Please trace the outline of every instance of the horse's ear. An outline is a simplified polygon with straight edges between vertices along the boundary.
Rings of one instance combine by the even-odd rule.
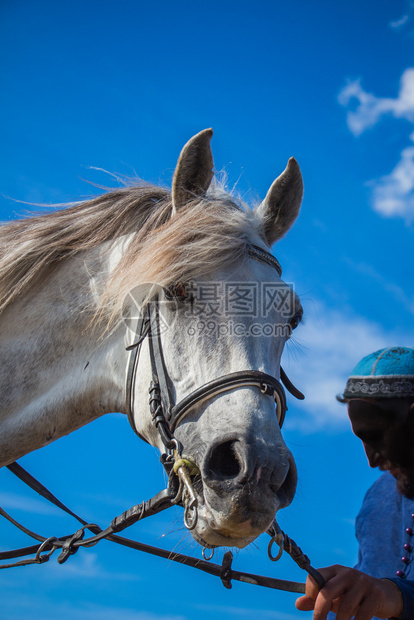
[[[206,192],[210,184],[213,177],[213,166],[214,166],[210,143],[213,133],[213,129],[205,129],[190,139],[182,150],[175,170],[172,185],[172,194],[173,212],[177,212],[190,200],[203,196]]]
[[[267,194],[264,200],[257,209],[257,213],[262,218],[264,233],[267,241],[270,246],[282,237],[290,228],[298,215],[303,195],[303,182],[301,172],[297,162],[292,156],[289,160],[286,168],[282,174],[274,181]]]

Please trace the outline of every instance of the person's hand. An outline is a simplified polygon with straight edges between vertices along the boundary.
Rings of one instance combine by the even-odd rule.
[[[339,565],[319,569],[326,582],[321,591],[313,579],[308,576],[306,583],[306,592],[305,596],[298,598],[296,602],[297,609],[305,611],[314,610],[313,620],[326,620],[329,610],[336,613],[336,620],[351,620],[355,615],[355,620],[370,620],[375,616],[382,619],[397,617],[402,613],[402,596],[397,586],[392,582],[372,577],[357,570]]]

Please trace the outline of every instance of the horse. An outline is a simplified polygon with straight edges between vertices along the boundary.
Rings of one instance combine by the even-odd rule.
[[[0,466],[7,465],[108,413],[125,413],[139,437],[159,450],[171,477],[178,471],[185,483],[180,502],[188,510],[190,500],[198,506],[197,520],[189,528],[195,540],[206,549],[222,546],[243,548],[271,526],[277,511],[292,503],[298,477],[294,460],[282,437],[280,429],[286,406],[280,380],[280,361],[284,344],[302,318],[300,299],[281,277],[281,267],[269,248],[289,230],[298,215],[303,195],[302,175],[295,159],[291,157],[284,172],[273,182],[263,201],[252,209],[213,181],[212,130],[207,128],[191,138],[181,152],[173,177],[171,190],[143,183],[128,184],[91,199],[3,224],[0,230]]]

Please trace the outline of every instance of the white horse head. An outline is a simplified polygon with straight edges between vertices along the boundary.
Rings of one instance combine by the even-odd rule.
[[[9,224],[0,229],[0,362],[0,451],[3,465],[74,430],[105,413],[119,411],[127,414],[139,435],[165,453],[179,446],[179,457],[193,464],[192,483],[198,503],[198,520],[192,535],[202,546],[245,546],[270,526],[278,509],[290,504],[296,489],[296,469],[291,455],[282,438],[278,418],[283,415],[283,396],[278,387],[282,349],[303,314],[295,292],[281,280],[279,266],[267,249],[287,232],[298,214],[303,192],[301,173],[294,158],[271,187],[264,201],[254,210],[243,208],[230,196],[210,187],[212,179],[211,129],[193,136],[181,153],[174,176],[172,192],[150,186],[124,188],[67,209]],[[159,383],[165,425],[148,405],[149,387],[154,397],[154,380]],[[215,387],[211,392],[203,388],[212,381]],[[126,351],[138,336],[140,344]]]

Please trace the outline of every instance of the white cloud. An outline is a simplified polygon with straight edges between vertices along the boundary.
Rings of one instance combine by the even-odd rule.
[[[409,313],[414,316],[414,296],[411,291],[398,286],[395,282],[384,277],[382,273],[377,271],[372,265],[362,262],[357,262],[347,256],[346,260],[347,264],[353,269],[365,277],[368,276],[373,281],[382,287],[382,288],[393,301]]]
[[[305,400],[294,409],[300,414],[287,416],[286,426],[293,428],[300,428],[305,431],[316,431],[322,428],[347,426],[348,422],[344,406],[336,401],[336,395],[343,392],[348,375],[362,357],[387,346],[404,345],[414,335],[386,332],[380,324],[352,314],[329,309],[320,303],[313,309],[306,310],[306,321],[300,330],[296,339],[299,345],[300,356],[297,346],[290,356],[288,347],[282,361],[283,367],[293,382],[305,395]]]
[[[112,607],[91,603],[72,601],[63,601],[51,600],[44,598],[40,595],[35,598],[30,597],[21,592],[17,598],[9,597],[9,600],[2,601],[2,618],[13,618],[13,620],[25,620],[29,617],[34,618],[42,618],[42,620],[55,620],[57,617],[60,620],[72,620],[74,617],[77,620],[186,620],[186,617],[180,613],[162,614],[153,613],[132,608]]]
[[[213,616],[227,617],[231,615],[242,618],[248,617],[249,618],[256,617],[279,620],[294,620],[298,618],[297,614],[283,613],[278,610],[264,609],[259,608],[259,609],[244,608],[226,605],[202,604],[195,605],[195,608],[204,611],[211,612]]]
[[[338,99],[340,104],[348,108],[347,117],[348,127],[355,136],[359,136],[366,130],[374,126],[382,117],[387,116],[397,119],[404,119],[414,125],[414,68],[409,68],[404,71],[400,81],[400,90],[397,98],[380,98],[364,90],[359,80],[349,82],[340,93]],[[414,147],[410,145],[401,152],[399,160],[392,172],[368,183],[372,186],[372,205],[375,211],[385,217],[403,217],[409,225],[414,220]],[[348,109],[356,103],[356,109]],[[410,137],[414,142],[414,132]]]
[[[407,23],[410,17],[409,14],[405,14],[400,18],[396,20],[390,22],[390,27],[394,29],[398,29],[400,28]]]
[[[57,580],[61,580],[65,581],[71,578],[76,580],[81,579],[92,579],[102,581],[106,580],[109,582],[130,582],[140,581],[141,578],[139,574],[119,571],[107,570],[99,563],[99,554],[91,552],[90,550],[85,549],[78,554],[75,560],[71,560],[62,565],[58,564],[55,558],[48,565],[48,570],[47,574],[49,579],[53,578]],[[55,550],[55,557],[59,556],[59,550]]]
[[[414,220],[414,145],[404,149],[401,154],[399,161],[390,174],[386,175],[370,183],[373,187],[373,209],[385,217],[399,216],[404,218],[408,224]],[[410,137],[413,139],[414,135]]]
[[[356,100],[357,106],[355,110],[349,110],[347,116],[348,125],[353,134],[357,136],[361,134],[367,129],[375,125],[383,115],[391,115],[397,118],[403,118],[414,124],[414,68],[409,68],[404,71],[400,81],[400,90],[397,98],[379,98],[372,94],[367,92],[362,88],[360,80],[351,81],[343,88],[338,97],[339,103],[344,106],[347,107]]]
[[[403,16],[389,22],[389,25],[392,29],[397,30],[401,29],[404,26],[411,20],[411,16],[414,8],[414,4],[413,0],[406,0],[407,9]]]
[[[12,493],[6,493],[0,492],[0,505],[6,510],[17,510],[27,512],[31,514],[62,516],[63,514],[58,508],[46,502],[39,500],[25,497],[25,496]]]

